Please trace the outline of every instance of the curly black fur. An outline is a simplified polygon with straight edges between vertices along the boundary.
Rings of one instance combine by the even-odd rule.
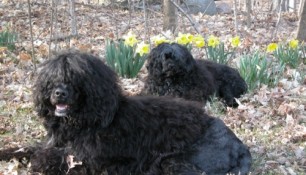
[[[215,81],[210,73],[205,66],[199,66],[191,54],[186,47],[175,43],[171,44],[164,43],[159,45],[151,51],[147,58],[147,64],[148,76],[145,82],[145,87],[142,93],[154,95],[167,96],[182,97],[189,100],[193,100],[206,102],[208,100],[209,96],[213,95],[216,88],[215,85]]]
[[[78,163],[77,159],[71,159],[73,160],[68,159],[71,154],[70,148],[66,148],[50,147],[45,148],[44,144],[38,144],[40,145],[30,146],[19,148],[17,147],[0,150],[0,161],[9,161],[14,158],[16,159],[26,167],[28,166],[28,163],[31,163],[31,174],[34,175],[42,173],[45,175],[87,175],[89,171],[87,170],[85,166],[78,164],[72,166],[73,163]]]
[[[74,155],[83,162],[83,168],[88,170],[87,174],[100,174],[105,170],[109,175],[118,174],[127,174],[140,175],[144,174],[159,175],[200,174],[204,172],[208,174],[217,174],[236,173],[247,174],[251,164],[251,156],[248,149],[223,122],[219,119],[206,115],[198,103],[185,101],[181,99],[173,99],[162,97],[127,97],[123,95],[117,83],[117,75],[99,59],[91,55],[74,51],[70,51],[60,54],[55,58],[44,63],[35,83],[33,92],[35,105],[39,116],[44,119],[44,125],[48,133],[49,146],[71,147]]]
[[[238,98],[243,94],[247,92],[247,85],[243,78],[242,78],[237,70],[228,66],[210,61],[206,60],[196,60],[197,64],[200,65],[205,66],[209,72],[210,72],[214,79],[216,84],[216,88],[215,92],[217,96],[223,99],[226,105],[233,107],[237,107],[238,105],[235,99],[236,98]]]
[[[38,173],[42,173],[45,175],[85,175],[89,172],[86,168],[88,167],[81,165],[78,164],[72,167],[71,160],[68,159],[70,155],[70,148],[63,148],[51,147],[49,148],[44,148],[36,149],[34,153],[30,156],[32,174]],[[72,161],[77,162],[77,159]]]
[[[186,99],[206,102],[208,98],[214,94],[223,99],[227,106],[236,107],[238,106],[234,98],[239,98],[241,94],[245,93],[247,90],[247,85],[236,70],[228,66],[208,61],[200,60],[195,60],[186,47],[175,43],[169,44],[164,42],[152,50],[148,57],[147,65],[146,66],[148,70],[148,74],[142,94],[147,94],[164,96],[167,95],[177,97],[181,97]]]
[[[25,147],[19,148],[19,147],[3,149],[4,150],[0,150],[0,161],[8,161],[12,159],[13,158],[17,159],[20,162],[24,162],[26,165],[29,161],[31,156],[35,151],[37,147],[36,147],[28,146],[30,147]]]

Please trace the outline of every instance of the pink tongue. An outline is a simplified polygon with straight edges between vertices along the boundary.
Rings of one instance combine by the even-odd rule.
[[[68,105],[61,104],[57,104],[59,105],[56,105],[56,110],[63,110],[67,109]]]

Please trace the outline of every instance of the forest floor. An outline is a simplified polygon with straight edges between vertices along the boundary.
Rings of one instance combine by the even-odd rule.
[[[238,136],[250,149],[253,157],[252,174],[282,174],[299,175],[306,174],[306,82],[305,75],[306,69],[305,65],[301,65],[297,70],[288,68],[276,87],[271,88],[264,85],[251,92],[249,92],[239,99],[241,105],[237,108],[225,108],[216,100],[207,104],[205,108],[209,114],[221,118]],[[45,135],[45,131],[33,109],[31,97],[31,88],[33,84],[34,68],[31,53],[32,48],[27,4],[22,1],[14,4],[0,4],[0,31],[8,27],[18,33],[18,40],[15,50],[10,51],[0,46],[0,149],[30,145],[41,140]],[[145,22],[141,4],[132,11],[111,7],[102,7],[98,5],[85,5],[81,3],[76,3],[76,13],[79,37],[50,43],[51,9],[50,4],[32,3],[31,8],[32,14],[31,18],[33,27],[35,58],[39,63],[49,58],[49,45],[52,50],[75,47],[83,51],[95,54],[103,58],[105,53],[104,48],[106,39],[120,38],[129,31],[133,31],[138,37],[144,40],[162,32],[162,26],[163,16],[158,5],[149,5],[147,13],[149,19]],[[251,27],[247,27],[245,13],[238,11],[237,15],[238,33],[243,41],[238,51],[237,58],[242,54],[246,54],[256,50],[264,50],[271,41],[285,41],[294,38],[298,25],[298,19],[296,13],[282,13],[278,23],[278,13],[270,12],[264,8],[258,7],[253,11]],[[217,36],[224,41],[231,37],[236,35],[234,13],[209,16],[201,14],[192,15],[194,22],[198,24],[197,28],[206,37],[212,34]],[[68,14],[68,7],[65,3],[57,6],[57,14],[53,21],[54,25],[52,30],[59,38],[70,34],[70,26]],[[143,68],[137,78],[129,79],[121,78],[121,85],[127,94],[134,95],[138,93],[143,86],[143,80],[147,73]],[[13,160],[9,162],[0,161],[0,175],[12,174],[27,174],[27,168]],[[177,31],[184,33],[196,33],[195,29],[184,15],[180,13]],[[197,58],[204,57],[204,50],[195,50],[193,54]],[[296,72],[300,73],[301,77],[295,78]]]

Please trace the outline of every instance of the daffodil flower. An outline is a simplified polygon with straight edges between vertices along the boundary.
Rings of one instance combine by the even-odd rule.
[[[149,53],[149,44],[145,44],[142,40],[142,42],[137,44],[136,51],[137,54],[138,52],[140,56],[144,56],[142,55]]]
[[[205,40],[204,39],[201,35],[197,35],[193,37],[192,42],[196,47],[201,48],[205,46]]]
[[[212,35],[208,38],[208,46],[210,46],[214,48],[220,44],[220,42],[219,38],[216,37]]]
[[[125,41],[124,40],[125,45],[127,45],[132,47],[139,41],[136,39],[136,35],[134,34],[130,31],[127,35],[123,36],[123,37]]]
[[[194,36],[192,34],[188,33],[187,32],[186,36],[188,40],[188,43],[191,43],[193,40]]]
[[[155,46],[157,46],[163,43],[167,43],[171,42],[164,37],[165,36],[158,35],[157,36],[153,36],[151,39]]]
[[[175,38],[177,39],[175,39],[177,43],[182,45],[186,45],[190,42],[188,37],[187,34],[184,34],[180,33],[179,32],[178,37]]]
[[[273,52],[278,48],[278,44],[276,43],[270,43],[267,47],[267,52]]]
[[[238,36],[234,37],[230,39],[231,45],[231,46],[235,48],[239,46],[240,44],[240,38],[241,37]]]
[[[289,42],[289,47],[293,49],[297,48],[297,47],[299,43],[299,41],[295,39],[294,39],[290,41]]]

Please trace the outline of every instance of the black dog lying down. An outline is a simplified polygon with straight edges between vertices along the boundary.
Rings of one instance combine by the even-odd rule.
[[[195,60],[186,47],[175,43],[169,44],[164,42],[152,50],[148,57],[148,61],[146,66],[148,70],[148,74],[142,94],[147,94],[164,96],[167,95],[177,97],[181,97],[186,99],[206,102],[208,98],[214,94],[223,99],[226,105],[233,107],[239,106],[234,98],[238,98],[247,91],[247,85],[240,75],[238,71],[228,66],[209,61],[199,60]]]
[[[49,142],[48,148],[39,150],[41,156],[32,156],[31,162],[37,166],[36,171],[46,171],[46,167],[52,170],[54,174],[65,174],[67,167],[65,159],[66,153],[61,150],[71,149],[72,153],[84,163],[75,170],[85,174],[100,174],[105,171],[110,175],[178,175],[182,174],[191,175],[200,175],[204,173],[214,175],[224,175],[228,173],[245,174],[249,172],[251,164],[251,156],[249,150],[221,120],[207,115],[198,103],[190,102],[180,99],[161,97],[127,97],[123,95],[117,81],[117,75],[99,59],[93,56],[75,51],[70,51],[60,54],[55,58],[46,62],[42,67],[34,86],[34,101],[38,114],[44,121],[44,125],[48,133]],[[61,168],[53,167],[59,163]],[[53,156],[60,154],[64,157]]]

